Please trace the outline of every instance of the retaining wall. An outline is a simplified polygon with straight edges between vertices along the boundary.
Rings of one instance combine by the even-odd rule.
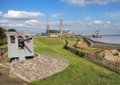
[[[74,48],[67,47],[64,49],[66,49],[75,54],[79,55],[79,56],[89,60],[95,63],[103,66],[109,68],[109,69],[114,71],[118,73],[120,73],[120,62],[115,62],[108,60],[103,57],[93,55],[84,53],[74,49]]]

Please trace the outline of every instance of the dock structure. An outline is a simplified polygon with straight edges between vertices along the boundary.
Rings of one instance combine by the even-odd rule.
[[[87,38],[86,37],[84,38],[89,45],[93,47],[100,48],[111,49],[115,49],[120,50],[120,44],[115,44],[102,42],[96,41],[91,40],[93,39]]]
[[[97,38],[101,38],[102,37],[99,30],[98,29],[95,33],[95,35],[92,35],[92,37]]]

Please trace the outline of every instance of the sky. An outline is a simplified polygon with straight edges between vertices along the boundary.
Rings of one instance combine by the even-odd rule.
[[[18,31],[26,32],[30,32],[32,34],[36,34],[40,33],[45,32],[46,28],[47,28],[46,23],[47,25],[47,19],[49,19],[50,23],[50,29],[57,29],[61,28],[59,26],[60,17],[62,17],[63,21],[63,29],[66,30],[70,30],[74,33],[76,34],[89,35],[94,34],[96,30],[98,30],[102,33],[100,34],[120,34],[120,18],[119,20],[120,14],[120,0],[0,0],[0,26],[4,27],[7,29],[13,28],[17,30]]]

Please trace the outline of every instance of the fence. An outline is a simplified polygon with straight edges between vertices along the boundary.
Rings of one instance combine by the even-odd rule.
[[[74,49],[74,48],[67,47],[64,49],[66,49],[75,54],[79,55],[79,56],[89,60],[97,64],[101,65],[110,69],[118,73],[120,73],[120,62],[114,62],[106,59],[102,57],[89,54],[84,53]]]

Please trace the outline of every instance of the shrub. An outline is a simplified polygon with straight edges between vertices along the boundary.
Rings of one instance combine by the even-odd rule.
[[[114,55],[112,56],[119,56],[119,53],[117,52],[112,54]]]

